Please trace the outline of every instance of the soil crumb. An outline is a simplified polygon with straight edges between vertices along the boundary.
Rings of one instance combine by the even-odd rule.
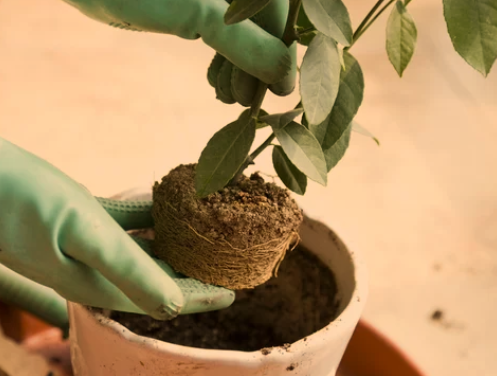
[[[432,320],[437,321],[438,321],[442,320],[443,316],[443,312],[440,310],[436,310],[432,313],[431,318]]]
[[[290,252],[282,263],[278,276],[253,289],[236,291],[237,296],[233,305],[224,310],[199,314],[181,316],[171,321],[158,321],[148,316],[118,312],[113,312],[110,317],[137,334],[180,345],[201,348],[246,351],[260,351],[265,355],[270,355],[272,347],[281,346],[288,350],[290,344],[308,336],[329,324],[335,317],[338,305],[335,280],[330,270],[315,256],[301,247],[297,247],[294,251]]]
[[[262,350],[261,348],[261,353],[266,356],[268,355],[272,352],[272,348],[263,348]]]

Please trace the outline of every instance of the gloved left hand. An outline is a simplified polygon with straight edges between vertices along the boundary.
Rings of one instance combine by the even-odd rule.
[[[85,188],[45,161],[5,140],[0,137],[0,262],[12,270],[54,290],[68,300],[91,306],[138,313],[145,313],[157,319],[170,319],[179,314],[202,312],[228,307],[234,301],[234,291],[206,285],[198,281],[178,276],[167,264],[151,257],[148,243],[132,239],[124,230],[152,227],[151,202],[122,202],[94,198]]]

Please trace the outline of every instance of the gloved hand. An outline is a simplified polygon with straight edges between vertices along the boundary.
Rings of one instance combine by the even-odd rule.
[[[225,25],[224,16],[229,4],[224,0],[64,0],[91,18],[115,27],[130,30],[169,34],[188,39],[202,38],[204,42],[230,61],[235,66],[266,83],[271,84],[270,89],[278,95],[288,95],[295,86],[296,58],[296,48],[287,48],[280,39],[283,33],[289,8],[289,0],[273,0],[257,16],[257,21],[262,27],[250,20],[246,20],[234,25]],[[234,84],[239,90],[243,90],[246,77],[237,78],[238,82]]]
[[[196,280],[181,278],[166,264],[151,257],[147,242],[139,241],[144,250],[124,230],[152,227],[151,202],[125,202],[96,199],[83,187],[47,162],[0,138],[0,263],[14,271],[53,289],[68,300],[91,306],[138,313],[145,313],[157,319],[170,319],[177,315],[225,308],[234,301],[234,293],[230,290],[205,285]]]

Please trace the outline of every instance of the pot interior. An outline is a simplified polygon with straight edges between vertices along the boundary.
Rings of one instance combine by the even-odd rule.
[[[169,322],[157,321],[145,316],[119,312],[111,312],[111,318],[137,334],[167,342],[191,347],[228,350],[253,351],[263,348],[292,344],[307,337],[332,323],[347,307],[353,298],[356,288],[354,262],[353,257],[338,237],[329,229],[321,223],[306,217],[300,231],[301,239],[299,249],[289,253],[281,266],[277,277],[254,289],[237,291],[237,297],[232,307],[220,311],[194,315],[181,316]]]

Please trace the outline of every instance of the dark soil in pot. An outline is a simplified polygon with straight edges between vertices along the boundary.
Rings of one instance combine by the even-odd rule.
[[[335,280],[331,271],[315,256],[300,246],[288,254],[280,266],[278,276],[255,288],[237,291],[234,305],[224,310],[200,314],[182,316],[170,321],[158,321],[147,316],[113,311],[110,317],[137,334],[176,344],[201,348],[246,351],[262,350],[266,354],[270,352],[267,348],[293,343],[310,335],[328,325],[335,318],[338,305]]]

